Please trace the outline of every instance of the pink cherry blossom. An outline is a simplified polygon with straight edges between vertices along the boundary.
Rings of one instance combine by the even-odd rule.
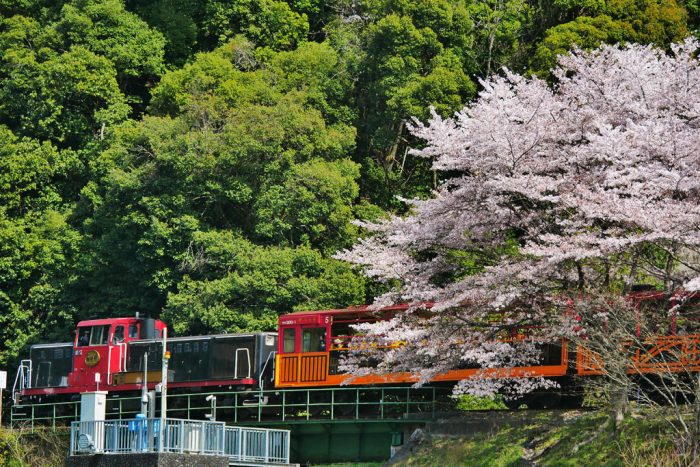
[[[368,276],[392,286],[391,291],[375,300],[376,307],[401,301],[416,305],[428,301],[436,302],[428,319],[409,312],[386,322],[361,326],[366,338],[394,339],[407,345],[375,354],[382,362],[370,371],[412,371],[425,381],[434,375],[467,363],[487,368],[524,366],[538,360],[538,341],[558,339],[570,331],[561,297],[567,294],[594,291],[624,292],[638,280],[653,281],[669,293],[679,288],[700,291],[700,270],[697,259],[700,248],[700,66],[694,54],[699,42],[692,39],[673,46],[670,54],[650,46],[604,46],[590,53],[578,50],[560,58],[554,85],[508,71],[484,81],[478,99],[447,119],[434,113],[428,122],[414,121],[410,130],[426,144],[413,155],[432,159],[435,170],[458,175],[445,179],[429,200],[407,200],[411,214],[375,223],[357,222],[370,233],[351,249],[336,256],[361,266]],[[476,394],[491,393],[515,386],[516,393],[551,384],[541,379],[509,381],[476,376],[460,383],[456,390]],[[509,342],[502,338],[526,326],[531,339]],[[351,357],[344,363],[347,370],[362,372],[360,360]]]

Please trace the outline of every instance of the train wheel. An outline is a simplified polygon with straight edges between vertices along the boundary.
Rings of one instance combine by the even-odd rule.
[[[524,404],[525,402],[525,398],[521,397],[517,397],[519,398],[511,399],[504,399],[504,403],[508,409],[512,410],[516,410],[520,408],[520,406]]]
[[[561,396],[561,407],[569,409],[578,409],[583,406],[584,398],[584,393],[576,393],[574,394],[565,394]]]
[[[535,409],[552,409],[560,407],[561,401],[561,394],[553,392],[546,392],[533,395],[532,401],[528,403],[528,407]]]

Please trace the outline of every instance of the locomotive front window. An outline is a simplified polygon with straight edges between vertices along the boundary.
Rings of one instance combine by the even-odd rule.
[[[302,352],[321,352],[326,350],[326,328],[308,328],[302,330]]]
[[[87,346],[89,345],[91,328],[89,327],[88,327],[79,328],[78,344],[76,345],[81,346]]]
[[[296,329],[294,328],[286,328],[283,332],[283,353],[292,353],[295,351]]]
[[[90,345],[106,345],[108,342],[110,325],[105,325],[103,326],[93,326],[91,330],[90,339]]]

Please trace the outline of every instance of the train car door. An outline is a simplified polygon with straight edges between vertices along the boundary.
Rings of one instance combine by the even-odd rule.
[[[110,336],[108,352],[107,373],[107,384],[113,384],[112,378],[115,373],[124,372],[126,371],[127,345],[126,347],[127,333],[127,323],[118,323],[113,325]]]
[[[300,344],[301,357],[299,377],[299,382],[311,384],[325,384],[327,380],[329,365],[328,341],[330,322],[330,316],[327,315],[323,317],[325,321],[323,325],[303,325],[300,327],[299,346]]]
[[[329,358],[328,350],[330,331],[331,316],[327,314],[310,314],[312,315],[294,316],[282,318],[280,322],[279,339],[279,353],[276,358],[276,385],[283,387],[327,385]]]

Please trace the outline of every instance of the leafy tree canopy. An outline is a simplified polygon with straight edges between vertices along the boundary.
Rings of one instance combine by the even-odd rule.
[[[543,41],[538,45],[533,63],[533,69],[543,75],[555,65],[557,56],[566,53],[574,46],[588,49],[596,47],[602,43],[608,44],[634,42],[644,44],[652,43],[667,46],[673,42],[681,40],[688,35],[687,22],[687,14],[684,8],[677,4],[675,0],[616,0],[594,8],[590,8],[591,12],[599,12],[597,16],[581,16],[572,21],[555,26],[548,30]]]
[[[71,152],[61,152],[49,144],[26,138],[20,139],[5,127],[0,127],[0,337],[4,350],[0,355],[0,363],[7,364],[22,351],[24,346],[40,332],[54,326],[55,331],[66,330],[65,324],[71,322],[72,308],[61,306],[62,279],[73,262],[71,258],[77,251],[79,235],[67,222],[67,213],[60,188],[75,168],[76,161]],[[48,331],[45,337],[57,338],[56,334]]]
[[[33,18],[18,15],[3,19],[0,25],[0,47],[3,51],[0,67],[0,95],[3,103],[0,107],[0,120],[19,134],[51,141],[63,147],[81,148],[92,140],[103,137],[105,130],[122,121],[146,99],[148,85],[164,70],[163,57],[164,40],[158,32],[151,29],[135,15],[126,11],[118,0],[77,0],[64,5],[50,20],[43,22]]]
[[[353,207],[358,194],[358,167],[346,157],[354,145],[354,129],[346,123],[347,111],[339,100],[337,84],[329,78],[337,73],[335,52],[326,46],[311,43],[294,52],[265,53],[260,61],[248,43],[240,39],[211,53],[201,54],[191,65],[167,74],[154,92],[151,116],[121,126],[109,148],[96,160],[95,169],[102,175],[84,190],[81,211],[94,255],[85,274],[86,290],[102,290],[99,303],[90,301],[93,292],[87,292],[88,308],[156,310],[165,305],[179,309],[195,296],[193,287],[206,287],[214,293],[220,287],[232,287],[230,269],[220,269],[204,283],[184,266],[207,236],[220,232],[220,237],[262,257],[240,271],[280,285],[275,271],[264,272],[266,261],[281,266],[299,256],[313,256],[319,265],[317,274],[308,277],[310,291],[319,289],[319,277],[336,284],[335,275],[350,276],[350,270],[322,257],[348,244],[355,235]],[[249,312],[261,322],[253,327],[269,327],[270,310],[282,311],[304,303],[335,306],[351,295],[355,303],[363,294],[362,281],[342,279],[353,293],[334,299],[294,294],[294,300],[278,295],[276,305],[251,306]],[[214,327],[226,322],[234,329],[242,329],[243,323],[232,317],[221,316],[203,321]],[[217,298],[217,310],[235,315],[234,308],[222,308],[221,302],[240,310],[230,299]],[[207,242],[202,253],[208,255],[212,247]],[[285,281],[294,277],[289,266]]]

